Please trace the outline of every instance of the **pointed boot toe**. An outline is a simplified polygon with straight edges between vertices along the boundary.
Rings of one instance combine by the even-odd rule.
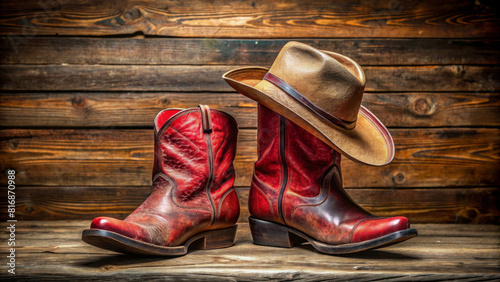
[[[113,232],[136,240],[147,241],[148,237],[144,236],[145,231],[143,227],[137,224],[130,222],[113,218],[107,217],[99,217],[94,219],[91,223],[91,229],[95,229],[100,230]]]
[[[377,242],[377,247],[388,246],[408,239],[417,236],[417,231],[414,229],[410,229],[409,220],[405,217],[397,216],[399,217],[385,218],[371,218],[361,221],[357,226],[353,232],[352,241],[354,243],[361,243],[365,242],[368,246],[370,242]]]
[[[135,223],[108,217],[98,217],[93,220],[89,229],[84,230],[82,236],[83,241],[91,245],[104,249],[125,253],[134,253],[134,248],[131,246],[148,245],[151,240],[149,237],[149,232],[142,226]]]
[[[117,231],[122,229],[123,225],[123,221],[114,218],[106,217],[99,217],[94,219],[91,223],[91,228],[94,229],[99,229],[111,231]]]

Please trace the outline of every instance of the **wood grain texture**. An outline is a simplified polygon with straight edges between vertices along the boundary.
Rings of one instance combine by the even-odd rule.
[[[178,281],[288,281],[292,280],[311,281],[381,281],[495,281],[500,279],[500,253],[498,249],[500,242],[500,227],[493,225],[421,224],[412,225],[419,231],[419,236],[403,243],[381,249],[343,256],[329,256],[315,252],[308,244],[290,249],[253,245],[247,223],[239,223],[235,245],[229,248],[204,251],[192,250],[185,256],[168,258],[146,257],[119,254],[100,249],[86,244],[80,239],[82,230],[89,227],[89,220],[84,221],[21,221],[16,224],[17,239],[19,243],[16,253],[16,259],[23,264],[17,270],[16,278],[23,280],[80,281],[98,280],[102,281],[147,280]],[[3,240],[8,234],[4,230],[0,235]]]
[[[412,223],[469,223],[496,224],[500,223],[500,212],[498,211],[496,199],[500,196],[500,188],[440,188],[431,187],[424,189],[377,189],[369,188],[347,189],[347,191],[356,202],[369,211],[379,216],[389,217],[394,216],[407,216]],[[90,220],[99,216],[109,216],[122,219],[138,207],[149,195],[151,187],[141,187],[23,187],[16,188],[16,219],[21,220],[62,220],[85,219]],[[246,222],[249,215],[248,206],[248,187],[237,187],[240,202],[241,212],[239,222]],[[7,210],[7,203],[3,200],[0,204],[0,209]],[[7,214],[2,212],[0,219],[7,220]],[[4,186],[0,191],[6,193]]]
[[[251,65],[268,66],[274,61],[279,51],[291,39],[261,39],[175,38],[121,38],[35,37],[25,41],[13,42],[7,37],[0,37],[0,63],[7,64],[67,64],[162,65]],[[320,49],[332,51],[348,56],[361,65],[458,65],[465,64],[482,65],[500,64],[498,53],[500,46],[500,39],[472,39],[414,38],[410,39],[398,38],[355,38],[301,39],[296,40]]]
[[[23,91],[27,90],[42,91],[180,91],[188,92],[193,91],[226,92],[232,90],[221,77],[225,72],[241,66],[223,66],[137,65],[0,65],[0,90],[10,90]],[[494,92],[500,88],[500,67],[493,66],[444,65],[446,66],[388,66],[380,67],[372,66],[363,68],[367,78],[366,91],[387,92],[407,91],[458,92],[462,91],[481,92]]]
[[[355,2],[341,1],[269,1],[261,0],[236,2],[225,0],[207,2],[199,0],[186,2],[172,0],[168,1],[144,1],[132,0],[115,2],[87,0],[69,1],[39,1],[33,0],[21,1],[8,0],[1,2],[0,32],[4,35],[11,34],[20,37],[47,35],[79,35],[94,36],[136,34],[181,37],[232,37],[261,38],[352,37],[404,37],[417,38],[498,37],[498,4],[493,1],[458,1],[439,3],[429,0],[415,2],[397,1],[393,2],[364,0]]]
[[[384,216],[403,214],[415,222],[499,223],[500,135],[500,4],[491,0],[439,2],[429,0],[409,1],[317,1],[309,0],[275,1],[129,0],[123,1],[69,0],[0,0],[0,172],[12,167],[17,171],[19,190],[18,214],[26,219],[88,218],[104,214],[124,216],[136,207],[147,195],[152,165],[153,119],[162,108],[189,108],[204,103],[235,116],[240,128],[236,161],[236,183],[242,206],[242,221],[248,214],[246,204],[256,153],[256,103],[237,93],[220,78],[223,73],[236,67],[255,65],[269,67],[284,44],[290,40],[297,40],[318,48],[347,55],[362,65],[368,79],[363,102],[391,131],[397,147],[395,160],[386,167],[370,167],[343,160],[344,184],[354,198],[375,213]],[[490,260],[494,251],[481,252],[482,246],[458,236],[454,229],[446,228],[438,236],[455,235],[455,242],[471,244],[438,251],[429,248],[419,253],[433,262],[442,261],[438,276],[434,264],[400,257],[390,257],[398,262],[339,266],[312,261],[313,270],[293,266],[308,260],[301,257],[270,259],[271,265],[215,270],[224,260],[241,264],[240,254],[202,258],[198,270],[185,274],[193,265],[171,266],[166,270],[155,260],[148,277],[160,279],[168,272],[168,280],[229,279],[239,271],[243,280],[281,279],[326,280],[374,280],[378,279],[409,280],[497,280],[500,263]],[[32,264],[26,278],[33,278],[38,273],[50,279],[67,280],[67,270],[76,279],[102,279],[97,272],[124,279],[143,273],[137,260],[135,266],[106,264],[105,252],[98,263],[86,261],[85,254],[72,249],[71,265],[49,277],[47,267],[59,265],[60,257],[50,257],[39,265]],[[44,243],[38,243],[34,257],[58,252],[67,257],[64,248],[43,249]],[[74,265],[97,266],[94,272],[84,273]],[[57,244],[63,246],[71,239],[60,229],[61,236]],[[415,267],[393,271],[400,261]],[[24,230],[26,238],[37,240],[36,235]],[[1,173],[0,183],[6,183],[6,173]],[[475,259],[465,264],[462,256]],[[473,276],[482,272],[491,276]]]
[[[153,130],[128,130],[109,128],[82,130],[24,129],[8,129],[0,131],[0,171],[14,168],[17,172],[19,185],[26,186],[146,186],[150,185],[153,160]],[[396,153],[393,163],[383,167],[374,167],[356,164],[348,160],[343,161],[343,176],[347,188],[375,187],[475,187],[496,186],[500,178],[499,168],[500,136],[500,128],[423,128],[418,130],[408,129],[390,129],[396,145]],[[253,164],[256,160],[256,129],[246,129],[239,132],[237,152],[235,163],[237,186],[248,186],[251,180]],[[0,181],[6,182],[6,174],[0,174]]]
[[[232,115],[237,119],[239,127],[256,127],[257,104],[253,101],[238,93],[199,93],[127,92],[123,93],[95,92],[60,93],[55,92],[47,93],[23,93],[5,92],[0,94],[0,122],[1,126],[26,127],[138,127],[153,127],[153,121],[158,112],[166,108],[190,108],[195,107],[201,103],[208,105],[212,108],[224,111]]]
[[[125,92],[121,93],[97,92],[37,92],[33,93],[5,92],[0,94],[0,124],[5,127],[95,127],[143,127],[152,128],[153,119],[160,110],[167,108],[190,108],[202,103],[207,104],[212,108],[224,111],[235,117],[240,128],[257,128],[257,103],[238,93],[205,93]],[[375,93],[364,93],[363,104],[371,111],[388,127],[430,127],[469,126],[473,127],[490,126],[500,126],[500,94],[486,92],[468,93]]]

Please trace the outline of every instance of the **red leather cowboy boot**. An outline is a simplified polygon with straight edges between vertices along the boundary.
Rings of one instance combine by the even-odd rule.
[[[155,119],[155,159],[153,171],[153,186],[151,195],[133,212],[123,220],[106,217],[100,217],[93,220],[90,229],[83,231],[82,240],[97,247],[120,252],[159,255],[185,255],[190,244],[196,241],[199,248],[208,249],[227,247],[233,245],[236,229],[236,224],[240,211],[238,197],[233,187],[235,175],[233,165],[237,139],[237,123],[231,116],[221,111],[211,110],[205,105],[198,108],[188,109],[169,109],[161,111]]]
[[[255,164],[255,168],[249,196],[250,224],[253,239],[255,244],[283,247],[292,247],[298,243],[309,241],[314,248],[321,252],[332,254],[350,253],[401,242],[417,235],[416,229],[409,229],[409,223],[406,217],[380,218],[369,213],[359,206],[348,196],[343,188],[340,167],[341,154],[303,129],[282,116],[259,104],[258,123],[258,160]]]

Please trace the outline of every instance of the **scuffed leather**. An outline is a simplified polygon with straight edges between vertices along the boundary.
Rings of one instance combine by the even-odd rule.
[[[368,240],[374,238],[380,237],[390,233],[396,232],[402,230],[409,229],[410,225],[406,217],[394,217],[390,218],[372,219],[367,219],[359,223],[356,229],[356,231],[353,235],[352,242],[359,242]]]
[[[258,117],[258,126],[257,137],[258,139],[257,150],[259,158],[255,163],[254,174],[249,194],[249,208],[251,214],[259,218],[276,222],[281,222],[278,213],[278,196],[279,188],[282,182],[283,168],[281,165],[280,152],[280,116],[271,111],[259,104]]]
[[[285,128],[280,129],[280,115],[259,104],[258,125],[258,160],[255,164],[255,170],[250,190],[249,205],[249,211],[254,217],[286,225],[301,231],[321,242],[337,245],[371,240],[391,233],[409,228],[408,220],[404,217],[380,218],[371,214],[355,203],[343,189],[340,167],[341,154],[291,121],[286,120]],[[282,172],[283,168],[280,156],[280,130],[285,130],[285,151],[288,173],[288,178],[285,188],[282,207],[284,222],[280,218],[278,209],[279,191],[282,185]]]
[[[91,228],[109,230],[137,240],[163,246],[178,246],[194,235],[203,231],[217,229],[234,226],[239,216],[240,209],[237,195],[233,186],[235,176],[233,162],[235,154],[237,137],[237,125],[235,120],[227,114],[214,110],[210,110],[213,129],[209,135],[211,146],[211,151],[207,138],[207,134],[203,133],[200,109],[189,109],[184,111],[176,110],[166,110],[160,113],[156,119],[155,128],[155,162],[153,170],[153,187],[151,195],[133,212],[127,217],[123,221],[106,217],[97,218],[91,223]],[[213,173],[212,182],[209,176],[210,168],[209,164],[210,154],[213,154]],[[208,194],[206,185],[210,185]]]

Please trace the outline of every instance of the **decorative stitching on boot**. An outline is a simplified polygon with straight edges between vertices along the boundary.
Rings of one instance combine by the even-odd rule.
[[[270,208],[271,214],[272,216],[276,216],[275,215],[272,203],[268,196],[267,195],[259,186],[255,185],[253,186],[264,196],[267,201]],[[255,175],[255,170],[254,172],[254,178],[258,183],[258,184],[263,186],[272,191],[273,189],[264,183]]]
[[[295,211],[300,208],[305,207],[309,207],[318,206],[322,204],[328,199],[329,193],[329,189],[324,189],[325,185],[326,185],[330,182],[333,175],[335,175],[335,170],[336,166],[337,165],[333,164],[330,169],[326,170],[326,174],[323,179],[323,183],[321,187],[320,186],[321,193],[317,196],[312,198],[315,199],[321,199],[321,197],[325,197],[319,203],[315,204],[305,204],[297,206],[292,210],[291,214],[291,218],[293,221]],[[305,198],[305,197],[298,196],[298,197]]]
[[[229,189],[224,193],[219,202],[218,207],[216,213],[216,220],[219,219],[222,207],[222,205],[225,199],[229,194],[229,193],[233,191],[237,192],[236,191],[235,189],[233,185],[233,187]]]

